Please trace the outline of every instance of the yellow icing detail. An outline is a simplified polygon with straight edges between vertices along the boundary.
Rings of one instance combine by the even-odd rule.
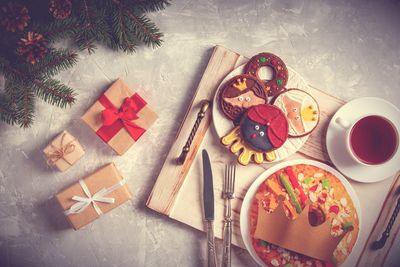
[[[301,116],[304,121],[315,121],[317,117],[318,112],[317,111],[314,107],[310,105],[310,106],[305,107],[301,112]]]
[[[255,153],[254,157],[254,161],[258,164],[261,164],[264,160],[263,153]]]
[[[252,151],[251,151],[247,149],[243,149],[242,153],[239,155],[238,160],[242,165],[248,165],[251,159],[252,155]]]
[[[276,159],[276,155],[274,151],[269,151],[271,152],[266,152],[265,154],[267,161],[274,161]]]
[[[234,129],[221,139],[222,144],[226,145],[227,146],[233,143],[236,139],[240,139],[239,134],[240,130],[239,127],[235,127]]]
[[[255,151],[247,147],[243,141],[240,136],[240,129],[239,127],[235,127],[234,129],[221,139],[222,144],[223,144],[228,147],[233,154],[235,154],[239,153],[238,160],[239,164],[246,165],[250,163],[250,161],[254,161],[254,162],[259,164],[263,162],[264,160],[264,153]],[[273,152],[270,152],[265,154],[273,153],[274,158],[275,160],[275,155]]]
[[[238,152],[243,148],[243,143],[242,145],[241,140],[236,141],[233,145],[232,145],[230,149],[233,154],[234,152],[234,154]]]
[[[246,78],[241,79],[239,78],[238,78],[236,83],[232,85],[235,87],[240,91],[242,91],[246,89],[247,89]]]

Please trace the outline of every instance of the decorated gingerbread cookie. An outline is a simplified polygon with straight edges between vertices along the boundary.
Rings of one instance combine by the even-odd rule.
[[[237,75],[225,83],[220,92],[219,99],[221,109],[226,116],[230,119],[234,121],[238,121],[243,113],[250,107],[257,105],[266,103],[266,95],[264,91],[262,83],[254,77],[249,75]]]
[[[284,113],[278,108],[272,105],[266,104],[261,104],[250,108],[243,116],[240,123],[240,129],[241,135],[245,143],[251,148],[260,152],[268,152],[276,149],[282,146],[288,137],[288,122]]]
[[[245,73],[249,74],[256,77],[263,82],[265,92],[269,96],[274,96],[284,90],[288,80],[288,70],[284,62],[280,58],[273,54],[269,53],[260,53],[250,59],[245,68]],[[273,75],[271,80],[266,80],[262,78],[261,72],[264,67],[270,67],[273,71]]]
[[[312,132],[316,127],[319,121],[320,114],[318,105],[315,99],[311,95],[306,92],[299,89],[290,89],[283,92],[276,97],[273,103],[276,106],[284,112],[288,120],[289,124],[289,136],[295,137],[299,137],[304,136]]]

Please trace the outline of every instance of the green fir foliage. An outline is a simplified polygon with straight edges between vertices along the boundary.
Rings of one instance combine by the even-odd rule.
[[[86,51],[92,54],[96,49],[96,45],[100,44],[114,50],[122,50],[127,53],[132,53],[141,44],[154,48],[162,44],[162,34],[157,26],[147,17],[147,13],[163,10],[170,5],[170,0],[72,0],[71,15],[63,19],[55,19],[49,11],[49,1],[31,1],[27,0],[13,1],[0,0],[0,9],[10,2],[17,2],[28,9],[30,19],[26,28],[22,31],[8,32],[1,23],[2,18],[0,13],[0,81],[3,80],[4,89],[0,89],[0,120],[12,125],[18,125],[22,127],[30,127],[34,121],[35,99],[39,98],[52,105],[64,108],[73,104],[76,100],[76,94],[73,89],[52,77],[76,65],[78,57],[76,51]],[[48,51],[36,64],[27,63],[24,58],[16,53],[18,43],[29,32],[34,32],[42,34],[48,47]],[[64,42],[66,39],[71,41],[71,48],[67,49],[56,48],[55,44]]]

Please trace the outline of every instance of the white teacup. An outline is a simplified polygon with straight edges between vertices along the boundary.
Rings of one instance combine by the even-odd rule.
[[[357,163],[368,166],[380,165],[390,160],[397,152],[399,145],[399,135],[395,125],[388,119],[379,115],[369,115],[363,117],[352,123],[341,117],[339,117],[334,121],[342,128],[346,129],[345,140],[346,147],[349,154]]]

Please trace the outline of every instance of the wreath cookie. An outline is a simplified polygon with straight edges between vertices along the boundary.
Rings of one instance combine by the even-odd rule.
[[[251,148],[260,152],[268,152],[276,149],[282,146],[288,138],[288,122],[283,112],[278,108],[272,105],[267,104],[263,104],[252,107],[244,114],[240,123],[240,133],[245,143]]]
[[[219,101],[221,109],[225,115],[230,119],[234,121],[238,121],[242,115],[248,108],[261,104],[265,104],[267,97],[264,90],[263,85],[258,79],[252,76],[243,74],[245,75],[238,75],[229,80],[222,88],[219,94]]]
[[[312,96],[306,92],[299,89],[289,89],[281,93],[275,98],[273,104],[283,111],[288,119],[289,125],[289,136],[295,137],[299,137],[304,136],[311,133],[315,129],[319,122],[320,114],[318,104],[316,100]]]
[[[273,54],[269,53],[261,53],[252,57],[247,64],[245,68],[245,73],[249,74],[256,77],[263,82],[265,92],[269,96],[274,96],[284,90],[288,80],[288,70],[284,62],[277,56]],[[260,76],[259,72],[262,67],[268,67],[272,68],[273,72],[273,76],[271,80],[263,80]]]

